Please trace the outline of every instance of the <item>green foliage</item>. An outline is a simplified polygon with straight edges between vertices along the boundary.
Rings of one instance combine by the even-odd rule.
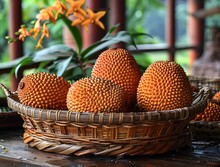
[[[135,32],[142,32],[150,34],[148,28],[152,25],[149,25],[145,26],[145,21],[146,17],[150,12],[153,9],[157,9],[157,11],[161,9],[164,9],[164,4],[159,0],[126,0],[126,10],[127,8],[126,18],[128,18],[126,24],[127,22],[127,31],[132,33]],[[140,36],[136,39],[136,43],[138,44],[143,43],[155,43],[154,41],[156,40],[154,36],[154,38],[145,38],[141,36]]]
[[[82,38],[80,34],[80,32],[78,28],[74,26],[71,26],[72,21],[68,19],[68,18],[63,15],[61,15],[61,18],[65,24],[68,28],[71,33],[74,37],[75,42],[77,46],[79,54],[81,52],[82,46],[83,45]]]
[[[29,25],[32,20],[36,19],[36,15],[39,13],[39,9],[41,9],[54,3],[54,0],[40,0],[42,1],[35,0],[31,1],[27,0],[23,0],[22,5],[22,9],[24,13],[23,17],[24,23],[24,24]],[[63,43],[62,34],[63,24],[62,20],[58,20],[55,27],[54,24],[50,24],[48,27],[51,35],[50,38],[46,38],[43,42],[44,47],[48,47],[53,45]],[[37,43],[37,40],[33,38],[26,38],[23,44],[24,44],[24,51],[25,55],[27,54],[31,54],[33,51],[37,49],[35,47]]]
[[[76,35],[74,37],[77,42],[78,49],[74,50],[68,46],[60,44],[49,47],[33,53],[29,55],[23,57],[21,61],[16,66],[13,71],[16,75],[20,68],[26,65],[38,63],[40,64],[38,70],[41,71],[47,71],[51,73],[55,73],[59,76],[63,76],[65,79],[72,80],[77,80],[83,77],[90,76],[91,70],[94,64],[97,53],[119,42],[123,42],[129,44],[131,44],[135,46],[134,37],[142,35],[150,35],[143,33],[137,33],[131,34],[126,31],[120,31],[113,35],[114,31],[119,26],[117,25],[110,29],[104,37],[100,40],[92,44],[89,47],[82,50],[82,43],[81,36]],[[78,29],[74,29],[73,32],[77,32]]]
[[[6,35],[7,33],[8,26],[7,22],[8,22],[7,18],[8,14],[8,8],[9,4],[7,0],[2,0],[4,1],[0,1],[0,26],[1,24],[0,32],[0,36],[2,37]],[[8,59],[8,48],[5,46],[7,46],[7,42],[4,38],[0,38],[0,53],[1,53],[0,57],[0,61],[8,61],[9,57]]]

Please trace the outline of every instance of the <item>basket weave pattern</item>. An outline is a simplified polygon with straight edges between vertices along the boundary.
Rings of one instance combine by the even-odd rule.
[[[220,79],[219,77],[213,78],[203,77],[193,76],[189,76],[189,80],[191,84],[192,85],[200,89],[204,87],[209,87],[211,91],[211,96],[212,96],[219,91],[220,91]]]
[[[213,122],[195,121],[191,121],[190,124],[193,133],[193,137],[194,139],[208,142],[219,142],[220,140],[220,122]],[[195,86],[199,88],[205,87],[205,86],[209,87],[211,91],[210,98],[212,98],[214,94],[216,94],[219,90],[220,92],[220,77],[203,77],[193,76],[189,76],[190,83]]]
[[[73,124],[67,125],[57,122],[59,123],[53,123],[42,129],[48,131],[52,130],[52,132],[42,132],[41,129],[31,129],[34,127],[28,127],[28,125],[25,126],[24,143],[28,143],[31,147],[35,147],[40,150],[64,154],[74,154],[78,156],[93,153],[97,155],[109,155],[107,156],[116,155],[133,155],[156,154],[167,152],[169,150],[176,149],[176,147],[183,146],[188,143],[190,138],[188,129],[180,130],[177,129],[181,127],[174,128],[174,124],[165,125],[162,123],[157,125],[151,124],[153,125],[142,124],[144,125],[120,125],[116,126],[106,125],[97,125]],[[38,122],[37,126],[43,123]]]
[[[118,113],[83,113],[71,112],[63,110],[49,110],[34,108],[22,104],[17,100],[17,95],[6,90],[8,106],[18,112],[25,122],[24,127],[24,142],[30,146],[43,151],[69,155],[70,154],[80,156],[89,154],[110,156],[139,155],[147,155],[160,154],[180,148],[190,143],[191,138],[190,133],[189,123],[196,114],[202,112],[207,105],[207,100],[209,96],[209,91],[207,88],[203,88],[199,93],[195,95],[193,104],[189,107],[167,111],[140,112]]]
[[[195,121],[191,121],[190,124],[191,126],[194,139],[202,141],[215,143],[219,144],[220,140],[220,122],[209,122]]]

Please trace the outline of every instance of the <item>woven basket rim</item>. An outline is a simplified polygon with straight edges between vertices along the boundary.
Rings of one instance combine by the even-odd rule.
[[[80,123],[115,124],[130,123],[134,124],[150,122],[157,121],[162,121],[181,120],[188,119],[189,117],[193,117],[198,113],[203,111],[207,105],[208,97],[209,99],[210,89],[207,87],[203,87],[205,88],[200,89],[199,93],[194,94],[194,100],[191,106],[172,110],[157,111],[139,112],[133,111],[135,112],[104,113],[97,113],[81,112],[83,113],[75,112],[71,112],[67,110],[59,110],[43,109],[35,108],[21,104],[18,99],[17,94],[13,93],[7,96],[8,106],[12,109],[23,115],[34,118],[35,120],[54,121],[60,121]]]
[[[190,121],[190,124],[196,127],[198,126],[202,127],[200,126],[207,127],[212,127],[219,128],[220,130],[220,121],[214,121],[210,122],[204,121],[197,121],[194,120]]]
[[[192,81],[200,81],[211,82],[209,83],[214,82],[220,82],[220,77],[206,77],[202,76],[188,75],[189,80]]]

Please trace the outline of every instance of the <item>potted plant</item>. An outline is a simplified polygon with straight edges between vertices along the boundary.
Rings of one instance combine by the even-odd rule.
[[[26,37],[32,37],[38,40],[36,48],[43,48],[42,43],[43,39],[51,37],[48,28],[48,24],[56,24],[57,20],[62,20],[65,25],[69,30],[74,40],[75,45],[74,49],[71,47],[64,45],[65,44],[54,45],[48,48],[45,48],[39,51],[36,51],[29,55],[23,57],[15,67],[13,72],[17,75],[19,68],[28,64],[39,63],[39,70],[47,71],[51,73],[55,73],[59,76],[63,76],[65,78],[69,80],[77,80],[83,77],[90,75],[90,72],[93,65],[97,56],[96,54],[104,49],[109,47],[119,42],[122,42],[135,45],[134,37],[140,35],[149,35],[144,33],[139,33],[131,34],[126,31],[120,31],[116,33],[115,32],[119,25],[115,25],[114,27],[110,28],[104,37],[100,40],[91,44],[88,48],[82,49],[83,41],[81,33],[79,28],[89,29],[89,24],[93,24],[100,27],[101,29],[105,29],[104,25],[100,20],[107,12],[102,10],[94,13],[89,7],[85,7],[85,0],[80,0],[76,1],[72,0],[66,0],[64,1],[56,0],[52,6],[49,6],[40,10],[39,14],[36,16],[36,20],[29,25],[21,25],[20,29],[16,33],[17,37],[16,39],[7,37],[9,43],[18,40],[24,41]]]

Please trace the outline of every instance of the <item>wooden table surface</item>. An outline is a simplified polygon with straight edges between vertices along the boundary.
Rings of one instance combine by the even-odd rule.
[[[220,167],[220,144],[212,144],[201,142],[193,142],[192,146],[189,146],[177,151],[168,153],[163,155],[146,156],[132,157],[119,157],[121,158],[113,157],[85,156],[86,157],[67,156],[44,152],[31,148],[24,144],[22,139],[23,131],[22,129],[14,129],[6,130],[0,129],[0,167],[30,167],[38,166],[47,167],[55,167],[59,166],[64,167],[94,167],[98,166],[107,167],[165,167],[163,166],[172,167],[187,167],[185,166],[194,167]]]

